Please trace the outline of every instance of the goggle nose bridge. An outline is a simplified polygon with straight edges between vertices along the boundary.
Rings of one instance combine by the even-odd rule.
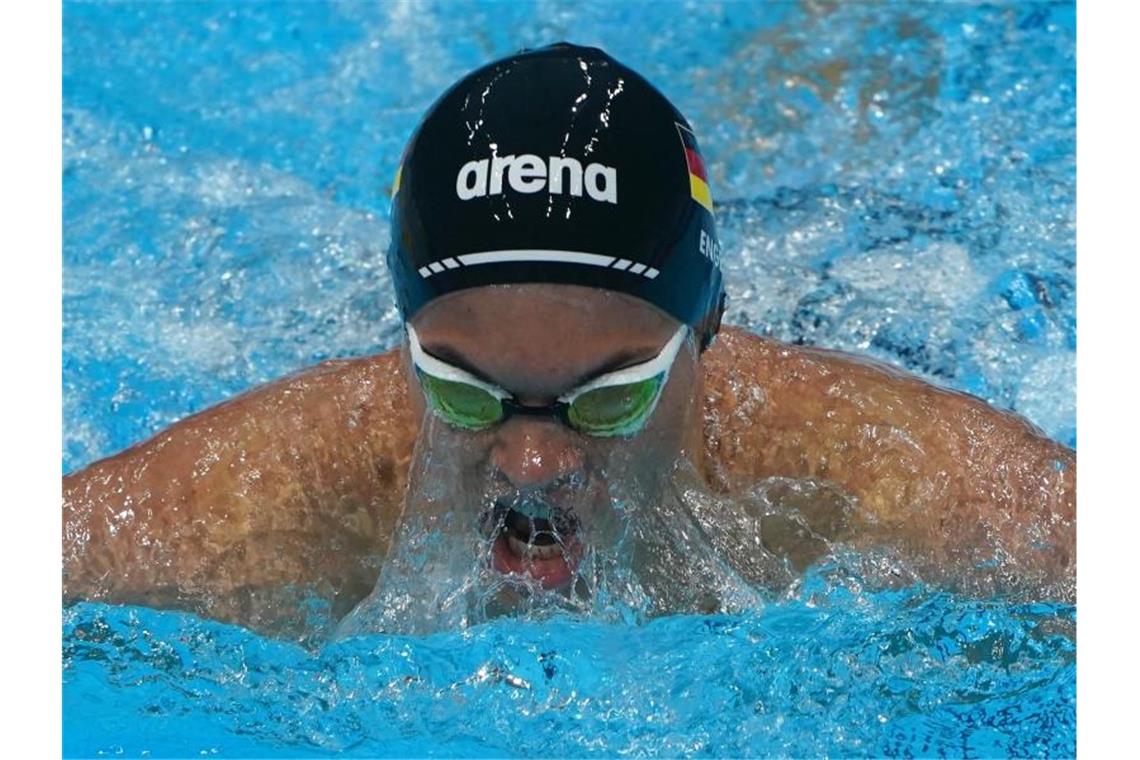
[[[565,425],[570,426],[569,414],[570,404],[564,401],[556,401],[550,404],[540,406],[520,404],[512,398],[500,399],[504,412],[500,422],[504,422],[513,416],[540,417],[552,417],[557,419]]]

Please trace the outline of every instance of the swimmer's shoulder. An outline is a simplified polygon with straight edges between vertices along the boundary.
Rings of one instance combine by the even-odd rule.
[[[705,353],[702,359],[706,384],[714,388],[734,384],[754,382],[761,378],[766,384],[790,381],[808,381],[840,374],[879,378],[902,383],[920,382],[917,378],[898,368],[872,358],[833,349],[794,345],[756,334],[744,328],[725,325],[721,330],[715,342]]]
[[[327,359],[285,375],[236,397],[231,401],[268,392],[282,392],[329,397],[343,401],[348,397],[369,405],[391,400],[401,401],[408,391],[401,364],[399,347],[384,352],[357,357]]]
[[[772,394],[779,394],[790,386],[797,388],[816,384],[829,377],[849,374],[851,370],[875,365],[857,357],[839,352],[797,346],[755,334],[742,327],[723,326],[713,345],[702,355],[703,378],[708,402],[723,412],[742,406],[755,406],[760,399],[771,400]],[[897,376],[901,374],[884,365],[876,366],[878,372]]]
[[[372,387],[376,385],[395,388],[405,385],[400,362],[400,348],[394,348],[384,352],[357,357],[328,359],[282,377],[278,382],[326,382],[336,384],[366,382]]]
[[[362,599],[375,581],[374,555],[384,552],[398,516],[417,429],[397,351],[378,355],[326,361],[265,384],[183,419],[147,440],[63,477],[64,596],[116,602],[173,604],[222,619],[264,627],[264,622],[285,609],[249,590],[333,588]]]
[[[772,364],[784,344],[769,338],[765,338],[740,327],[723,325],[714,342],[702,355],[701,360],[706,384],[718,385],[740,375],[742,370],[752,369],[759,370]]]
[[[327,360],[285,378],[281,382],[294,385],[322,403],[353,410],[350,419],[359,421],[359,428],[368,436],[381,438],[384,448],[410,449],[418,428],[419,417],[415,413],[400,349],[395,348],[385,352],[361,357]]]
[[[410,447],[406,437],[414,433],[418,418],[413,415],[409,403],[408,385],[400,358],[400,349],[395,348],[382,353],[350,358],[327,359],[250,389],[215,406],[192,415],[181,422],[178,427],[191,423],[232,423],[239,417],[275,428],[285,418],[303,417],[312,435],[324,433],[346,441],[363,435],[368,437],[397,438]]]
[[[970,482],[989,482],[994,472],[1008,471],[1015,461],[1026,474],[1025,481],[1066,472],[1065,481],[1053,489],[1069,502],[1075,467],[1074,451],[1050,439],[1028,420],[1010,411],[997,409],[973,395],[934,385],[900,369],[870,358],[834,350],[790,345],[727,326],[702,358],[705,389],[704,416],[706,447],[711,458],[747,479],[763,476],[824,477],[848,485],[851,492],[868,492],[871,485],[887,483],[892,478],[906,484],[920,482],[916,474],[924,468],[958,472],[971,460]]]
[[[879,423],[906,427],[925,426],[948,416],[983,427],[1001,426],[1021,434],[1044,438],[1041,430],[1019,415],[992,407],[983,400],[969,394],[930,383],[898,367],[872,358],[835,349],[792,345],[754,334],[743,328],[726,326],[702,358],[707,412],[718,412],[722,420],[734,419],[737,423],[760,422],[794,427],[828,421],[828,425]]]

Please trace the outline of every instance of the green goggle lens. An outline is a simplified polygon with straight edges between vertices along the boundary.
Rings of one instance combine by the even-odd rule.
[[[434,414],[453,426],[474,431],[484,430],[514,415],[547,415],[555,417],[578,432],[597,437],[632,436],[640,430],[653,412],[669,375],[669,371],[690,332],[687,326],[681,325],[653,359],[606,373],[558,398],[556,402],[545,406],[523,405],[508,392],[477,377],[464,368],[451,365],[425,352],[411,324],[407,328],[410,354],[427,401]]]
[[[466,383],[442,379],[423,372],[418,372],[422,387],[430,405],[450,424],[470,430],[480,430],[496,423],[503,417],[503,409],[501,401],[486,390]]]
[[[565,410],[566,421],[575,429],[588,435],[604,437],[632,434],[642,426],[652,411],[664,380],[664,374],[636,382],[599,388],[580,394]],[[484,429],[502,420],[505,415],[503,403],[485,389],[463,382],[442,379],[421,371],[418,374],[426,397],[433,410],[448,423],[461,428],[475,431]]]
[[[615,436],[636,432],[652,411],[663,381],[663,376],[657,376],[640,381],[621,385],[603,387],[588,391],[577,397],[568,408],[568,420],[574,428],[591,435],[600,436]]]

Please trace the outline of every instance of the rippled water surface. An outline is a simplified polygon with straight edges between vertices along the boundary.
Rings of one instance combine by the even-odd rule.
[[[514,49],[564,39],[602,46],[658,84],[693,121],[707,159],[726,259],[730,305],[726,320],[788,341],[861,351],[1027,416],[1054,439],[1075,445],[1074,12],[1072,4],[734,3],[66,3],[64,11],[64,471],[104,457],[207,405],[325,357],[369,354],[395,345],[399,326],[385,270],[388,187],[404,142],[430,100],[465,71]],[[850,569],[826,564],[755,612],[728,616],[675,616],[636,626],[572,618],[504,620],[424,637],[365,636],[316,651],[177,613],[82,604],[64,611],[65,750],[68,754],[301,756],[346,750],[359,755],[718,755],[1065,756],[1075,753],[1073,607],[959,598],[923,586],[872,592]]]

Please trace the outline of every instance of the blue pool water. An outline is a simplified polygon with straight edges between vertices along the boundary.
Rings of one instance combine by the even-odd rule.
[[[726,256],[730,322],[789,341],[863,352],[1025,415],[1055,439],[1075,446],[1074,9],[1070,2],[1007,5],[815,3],[66,3],[64,7],[64,471],[81,467],[241,390],[331,356],[362,355],[395,346],[399,329],[382,254],[387,244],[387,190],[404,142],[430,100],[462,73],[496,56],[561,39],[600,45],[659,84],[693,121],[706,154]],[[499,621],[423,637],[371,636],[310,649],[178,613],[81,603],[64,611],[64,746],[66,755],[184,756],[435,755],[709,755],[1068,756],[1075,753],[1074,607],[965,598],[920,585],[893,591],[869,591],[856,571],[838,561],[816,568],[799,584],[747,615],[671,617],[636,626],[570,618]]]

